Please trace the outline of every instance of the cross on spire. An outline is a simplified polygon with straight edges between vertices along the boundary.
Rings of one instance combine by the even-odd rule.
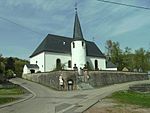
[[[77,1],[75,4],[75,12],[76,10],[75,15],[75,20],[74,25],[73,38],[75,40],[84,40],[81,27],[80,22],[78,17],[77,6]]]
[[[75,5],[75,11],[77,11],[77,8],[78,4],[76,0]]]

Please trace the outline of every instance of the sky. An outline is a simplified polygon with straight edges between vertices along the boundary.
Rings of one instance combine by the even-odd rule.
[[[130,7],[101,2],[97,0],[0,0],[0,53],[5,57],[16,57],[29,60],[29,57],[42,41],[49,34],[53,34],[63,36],[72,37],[73,33],[73,27],[75,15],[75,2],[79,3],[78,4],[78,13],[83,33],[85,39],[91,41],[95,42],[102,52],[105,52],[105,44],[107,40],[110,40],[119,42],[122,49],[126,47],[132,48],[133,51],[140,48],[143,48],[147,50],[150,48],[150,10],[141,9]],[[108,0],[111,1],[118,2],[126,4],[135,5],[145,7],[150,7],[150,0]]]

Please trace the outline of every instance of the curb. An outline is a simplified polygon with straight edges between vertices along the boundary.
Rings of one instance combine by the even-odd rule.
[[[94,105],[98,103],[99,101],[99,99],[98,99],[94,97],[94,98],[87,99],[87,100],[80,104],[78,104],[82,106],[83,107],[79,107],[79,108],[74,111],[78,113],[83,113],[84,112],[90,108]]]
[[[80,112],[82,113],[86,111],[99,102],[99,100],[98,100],[92,104],[82,111]]]

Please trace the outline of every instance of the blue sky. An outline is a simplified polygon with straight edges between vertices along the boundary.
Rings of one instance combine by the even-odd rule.
[[[11,56],[20,58],[27,59],[46,36],[48,34],[55,34],[70,37],[72,37],[73,33],[74,14],[75,14],[74,8],[75,0],[5,0],[0,0],[0,53],[7,57]],[[106,40],[118,41],[120,44],[122,49],[128,46],[134,50],[142,47],[148,50],[150,47],[150,10],[139,9],[116,5],[100,2],[96,0],[76,0],[78,3],[78,12],[81,24],[84,37],[87,40],[93,41],[94,36],[94,41],[103,52],[105,52],[105,44]],[[150,0],[108,0],[112,1],[141,6],[146,7],[150,7]],[[17,25],[11,22],[19,24]],[[18,26],[20,25],[25,27]]]

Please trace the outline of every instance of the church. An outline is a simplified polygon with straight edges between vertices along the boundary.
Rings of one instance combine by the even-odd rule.
[[[57,36],[59,35],[48,34],[46,37],[36,49],[32,54],[30,57],[30,64],[25,65],[23,70],[23,74],[41,72],[47,72],[59,69],[70,70],[78,69],[82,69],[86,67],[90,68],[92,70],[117,70],[116,66],[111,63],[106,63],[106,58],[105,56],[97,46],[94,42],[88,41],[87,41],[83,35],[79,19],[77,9],[75,12],[75,17],[73,33],[73,37]]]

